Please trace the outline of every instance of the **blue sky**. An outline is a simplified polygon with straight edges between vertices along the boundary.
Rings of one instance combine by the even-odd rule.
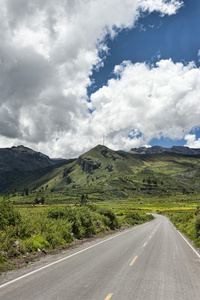
[[[132,63],[141,62],[145,61],[151,63],[157,61],[157,56],[160,55],[162,59],[172,58],[173,62],[179,62],[181,61],[186,63],[194,60],[198,67],[200,65],[199,61],[198,52],[200,48],[200,37],[198,28],[200,28],[200,1],[196,0],[184,0],[184,4],[176,14],[172,16],[165,16],[161,17],[159,13],[143,14],[136,23],[134,28],[130,30],[122,30],[114,40],[108,40],[109,53],[104,61],[105,65],[98,72],[94,72],[92,77],[95,81],[96,89],[107,83],[108,78],[112,77],[112,73],[114,66],[119,64],[124,60],[131,60]]]
[[[61,0],[55,1],[31,0],[1,0],[0,16],[0,148],[23,145],[44,153],[52,157],[76,157],[104,141],[105,145],[114,150],[123,149],[127,151],[134,147],[159,145],[167,147],[178,145],[200,148],[200,39],[199,35],[200,21],[200,1],[196,0]]]
[[[167,59],[171,58],[174,62],[183,62],[183,64],[187,64],[193,60],[198,68],[200,65],[200,57],[197,55],[200,48],[200,37],[198,28],[200,28],[200,1],[196,0],[185,0],[181,9],[174,16],[165,16],[161,17],[159,12],[155,12],[151,14],[144,13],[138,20],[133,29],[121,31],[114,40],[108,39],[109,54],[107,56],[104,61],[104,67],[94,72],[91,77],[94,81],[94,83],[88,90],[88,94],[97,90],[106,84],[108,80],[113,77],[113,68],[125,60],[129,60],[133,63],[142,62],[146,62],[150,64],[154,63],[161,59]],[[171,140],[171,139],[163,137],[159,139],[153,138],[148,144],[152,146],[158,145],[166,147],[170,147],[174,145],[182,146],[186,144],[184,139],[179,139]],[[193,128],[190,134],[196,134],[197,139],[200,138],[200,128]]]

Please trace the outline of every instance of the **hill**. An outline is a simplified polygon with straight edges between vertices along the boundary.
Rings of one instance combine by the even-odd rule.
[[[7,157],[4,162],[1,155],[0,188],[1,192],[17,187],[18,190],[23,190],[25,186],[34,191],[42,190],[48,193],[54,192],[61,193],[68,198],[80,198],[80,194],[91,194],[94,200],[114,199],[115,198],[120,199],[136,197],[161,197],[179,194],[198,194],[200,190],[200,155],[191,155],[179,154],[171,152],[163,152],[156,154],[135,154],[122,151],[114,151],[102,145],[98,145],[89,151],[83,154],[76,159],[68,160],[58,160],[58,164],[46,156],[42,154],[21,146],[16,148],[7,149]],[[9,162],[9,154],[11,158]]]
[[[200,187],[199,179],[200,177],[200,155],[185,155],[168,152],[164,152],[157,154],[134,154],[121,151],[114,151],[104,146],[99,145],[79,157],[79,158],[70,163],[50,172],[37,180],[37,185],[45,189],[53,191],[61,191],[67,195],[73,197],[79,196],[83,193],[92,195],[93,199],[99,200],[116,198],[121,199],[131,197],[138,197],[142,196],[147,197],[164,196],[187,193],[199,193]],[[33,181],[31,188],[36,184]]]

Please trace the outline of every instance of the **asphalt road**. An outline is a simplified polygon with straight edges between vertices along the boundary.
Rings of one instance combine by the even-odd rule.
[[[156,299],[161,300],[195,300],[200,299],[200,258],[186,242],[166,218],[162,216],[157,216],[155,220],[142,225],[105,238],[95,244],[89,245],[83,249],[78,248],[73,252],[68,251],[62,259],[50,265],[44,265],[43,267],[28,274],[19,279],[9,282],[0,286],[0,299],[5,300],[37,300],[41,299],[56,300],[62,299],[69,300],[127,300],[131,299],[146,300],[152,300]]]

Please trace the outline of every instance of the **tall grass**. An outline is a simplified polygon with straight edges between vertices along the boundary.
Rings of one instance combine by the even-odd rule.
[[[116,216],[112,209],[91,204],[82,206],[69,206],[65,205],[61,206],[49,207],[42,208],[42,206],[36,208],[34,206],[24,209],[19,212],[12,204],[6,201],[0,201],[0,265],[4,264],[8,260],[35,252],[43,250],[53,249],[60,246],[72,243],[76,239],[89,238],[98,234],[102,234],[109,230],[113,230],[120,227],[126,223],[130,225],[138,224],[150,220],[150,216],[143,213],[129,213],[128,215],[121,213],[121,217]]]
[[[200,209],[197,205],[196,211],[192,212],[182,212],[176,213],[178,212],[172,212],[168,213],[168,215],[173,224],[177,227],[178,231],[179,230],[190,238],[194,242],[197,247],[200,247]]]

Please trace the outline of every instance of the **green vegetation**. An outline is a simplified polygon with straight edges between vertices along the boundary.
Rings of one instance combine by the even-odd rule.
[[[194,156],[180,155],[172,153],[166,153],[146,155],[141,155],[128,153],[121,151],[113,151],[104,146],[99,145],[74,160],[70,160],[64,163],[55,166],[37,170],[24,174],[24,178],[20,177],[15,186],[10,186],[6,193],[4,193],[4,198],[16,204],[58,204],[80,203],[80,199],[83,195],[88,198],[82,198],[82,206],[85,202],[114,201],[122,200],[131,201],[133,198],[136,203],[165,203],[169,203],[173,205],[173,201],[178,202],[180,206],[191,199],[195,202],[199,197],[200,187],[199,181],[200,173],[199,156]],[[5,177],[8,182],[9,179],[6,174]]]
[[[69,161],[55,166],[37,170],[24,174],[23,178],[19,176],[19,180],[15,182],[16,185],[10,186],[5,195],[5,197],[13,196],[13,200],[20,204],[25,203],[24,198],[35,193],[35,197],[31,201],[29,196],[27,203],[34,203],[34,200],[39,193],[43,192],[45,197],[49,199],[49,203],[56,203],[60,200],[66,203],[70,201],[75,202],[80,199],[81,194],[87,195],[94,201],[141,198],[148,199],[161,199],[172,197],[184,197],[188,195],[196,197],[200,191],[200,186],[199,182],[200,174],[199,155],[190,156],[164,152],[160,154],[142,155],[128,153],[121,151],[113,151],[104,146],[99,145],[80,156],[78,159]],[[9,181],[9,174],[6,173],[4,177]],[[23,199],[18,196],[24,195]],[[60,197],[61,192],[64,197]]]
[[[154,218],[144,213],[129,214],[125,214],[122,212],[117,216],[114,211],[108,207],[103,207],[93,204],[88,204],[71,206],[67,205],[47,206],[38,205],[38,206],[31,205],[18,207],[18,209],[8,201],[0,201],[0,271],[6,269],[13,259],[19,257],[43,250],[45,251],[68,244],[72,243],[74,240],[88,238],[105,233],[110,230],[114,230],[129,223],[130,225],[139,224],[150,220]]]
[[[196,209],[196,210],[192,212],[183,212],[185,211],[173,212],[173,211],[167,214],[167,215],[175,226],[183,233],[187,236],[193,241],[194,241],[196,247],[200,247],[200,208],[198,205]]]

